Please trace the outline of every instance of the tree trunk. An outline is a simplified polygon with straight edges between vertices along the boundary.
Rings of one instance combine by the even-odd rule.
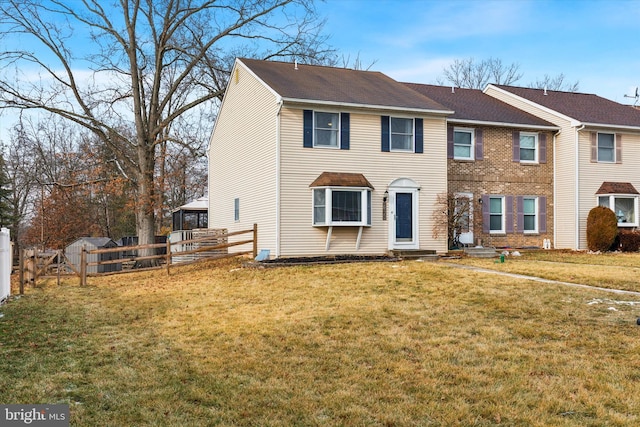
[[[154,181],[155,151],[153,147],[139,148],[138,153],[140,167],[137,178],[137,188],[136,217],[136,226],[138,237],[138,245],[147,245],[155,243],[155,238]],[[136,268],[148,267],[158,265],[157,260],[142,260],[136,262]],[[156,249],[144,249],[138,251],[138,256],[151,256],[156,254]]]

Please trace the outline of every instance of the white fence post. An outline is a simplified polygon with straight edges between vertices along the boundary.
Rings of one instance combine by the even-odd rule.
[[[10,295],[11,290],[10,281],[12,262],[12,255],[10,237],[10,231],[6,228],[1,228],[0,231],[0,302],[5,301]]]

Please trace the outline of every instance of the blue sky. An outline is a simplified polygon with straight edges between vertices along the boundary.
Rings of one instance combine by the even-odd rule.
[[[623,103],[633,103],[633,99],[623,97],[640,85],[640,0],[576,1],[508,0],[490,1],[468,0],[327,0],[318,4],[319,11],[327,20],[325,31],[332,36],[329,41],[344,57],[359,58],[364,66],[384,73],[397,80],[421,83],[435,83],[444,69],[456,59],[473,58],[478,61],[492,57],[501,59],[505,64],[518,63],[523,76],[517,85],[526,86],[547,74],[553,77],[563,72],[567,82],[578,82],[580,92],[592,93]]]
[[[581,1],[505,0],[329,0],[318,1],[317,8],[326,21],[325,33],[330,35],[329,43],[336,48],[340,56],[353,62],[357,58],[369,69],[382,72],[399,81],[435,84],[445,68],[455,60],[473,58],[478,62],[491,57],[501,59],[505,64],[518,63],[523,76],[516,84],[525,86],[547,75],[554,76],[563,73],[568,83],[578,82],[580,92],[592,93],[623,103],[634,103],[624,94],[632,94],[640,82],[640,0],[585,0]],[[8,139],[7,128],[15,122],[17,116],[0,113],[0,140]]]

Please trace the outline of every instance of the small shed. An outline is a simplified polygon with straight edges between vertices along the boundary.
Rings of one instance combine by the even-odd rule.
[[[118,247],[118,243],[107,237],[81,237],[66,247],[65,252],[67,258],[74,268],[79,271],[80,267],[81,254],[83,246],[89,251],[97,249],[111,248]],[[122,263],[112,263],[114,264],[94,265],[87,266],[87,273],[102,273],[118,271],[122,270]],[[121,252],[109,252],[111,253],[91,254],[87,254],[87,263],[102,261],[121,259]]]
[[[172,213],[173,231],[183,230],[204,229],[208,228],[208,196],[204,196],[177,208]]]

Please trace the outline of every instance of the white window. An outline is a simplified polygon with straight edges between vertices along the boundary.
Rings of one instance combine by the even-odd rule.
[[[607,133],[597,133],[597,162],[615,162],[615,134]]]
[[[474,129],[454,128],[454,159],[465,160],[474,160]]]
[[[532,133],[520,132],[520,161],[524,163],[538,163],[538,133]]]
[[[619,227],[638,227],[638,197],[630,195],[607,195],[598,197],[598,204],[609,208],[615,212],[617,218]]]
[[[414,139],[413,134],[414,126],[413,119],[390,117],[390,134],[391,138],[390,143],[390,147],[391,151],[407,151],[414,152]]]
[[[371,193],[370,188],[327,187],[325,188],[315,188],[313,191],[313,224],[317,226],[358,226],[371,225]]]
[[[489,197],[489,227],[490,233],[505,233],[505,198],[501,196],[499,197]]]
[[[523,229],[524,233],[538,233],[538,197],[525,197],[522,199],[523,207]]]
[[[320,112],[314,112],[314,147],[328,147],[339,148],[339,127],[340,113]]]

